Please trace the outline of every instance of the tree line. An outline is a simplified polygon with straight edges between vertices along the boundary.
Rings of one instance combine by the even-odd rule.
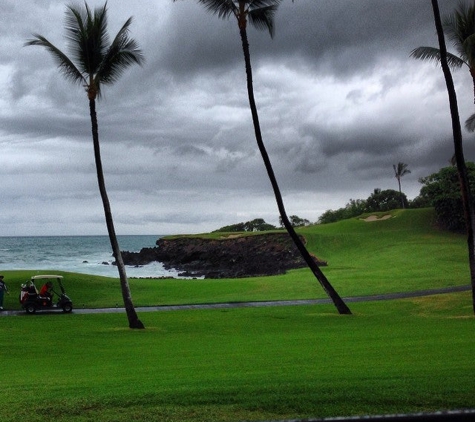
[[[434,207],[438,224],[441,228],[453,231],[461,232],[465,230],[465,220],[463,203],[457,169],[455,166],[448,166],[441,169],[437,172],[425,177],[420,177],[419,182],[423,185],[418,196],[412,200],[408,200],[405,194],[391,189],[383,190],[377,189],[366,199],[352,199],[343,207],[336,210],[328,210],[320,216],[317,223],[322,224],[330,223],[358,216],[365,213],[388,211],[399,208],[403,204],[402,208],[415,208]],[[471,162],[466,162],[471,190],[475,188],[475,164]]]
[[[212,232],[255,232],[275,230],[280,228],[266,222],[261,218],[257,218],[246,222],[242,222],[230,225],[224,226]],[[311,223],[308,219],[302,218],[296,215],[291,215],[288,217],[292,227],[300,227],[310,225]],[[284,227],[283,223],[280,217],[280,226]]]

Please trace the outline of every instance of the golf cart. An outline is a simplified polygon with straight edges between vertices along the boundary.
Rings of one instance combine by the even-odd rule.
[[[32,314],[39,310],[51,310],[62,309],[63,312],[67,313],[71,312],[73,308],[71,299],[65,294],[65,290],[62,283],[63,276],[57,275],[37,275],[31,277],[30,281],[22,285],[19,299],[22,307],[27,313]],[[43,286],[39,292],[35,283],[41,283]],[[55,294],[57,296],[57,300],[54,304],[53,298]],[[60,293],[54,289],[60,289]]]

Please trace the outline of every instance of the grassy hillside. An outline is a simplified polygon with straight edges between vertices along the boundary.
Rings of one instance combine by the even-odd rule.
[[[390,213],[393,218],[370,222],[357,218],[326,225],[317,225],[298,229],[308,241],[308,249],[316,255],[328,261],[329,266],[322,269],[341,296],[366,295],[381,293],[406,291],[469,284],[468,260],[464,236],[438,230],[433,224],[433,209],[397,210]],[[233,301],[322,298],[326,296],[309,269],[303,268],[280,276],[223,280],[130,280],[134,302],[138,306],[169,304],[205,303]],[[95,307],[120,305],[122,301],[117,279],[93,276],[63,273],[69,294],[77,307]],[[30,271],[4,271],[7,283],[13,293],[7,298],[6,307],[18,307],[17,293],[21,284],[36,272]],[[213,233],[208,236],[223,236],[223,233]]]
[[[414,290],[465,284],[470,284],[466,239],[464,236],[440,230],[434,224],[435,218],[433,209],[418,209],[416,210],[398,210],[387,213],[380,213],[379,218],[390,214],[391,218],[384,220],[367,222],[363,219],[368,215],[331,224],[310,227],[301,230],[308,240],[308,249],[329,262],[329,267],[324,269],[325,273],[345,295]]]

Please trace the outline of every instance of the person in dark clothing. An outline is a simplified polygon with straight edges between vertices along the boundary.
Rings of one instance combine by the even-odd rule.
[[[8,289],[4,281],[4,276],[2,275],[0,275],[0,310],[3,310],[3,307],[4,295],[6,291],[8,294]]]

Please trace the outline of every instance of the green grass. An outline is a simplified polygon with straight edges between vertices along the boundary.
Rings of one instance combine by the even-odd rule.
[[[1,318],[2,379],[0,419],[11,421],[131,421],[235,421],[409,412],[472,407],[475,388],[473,354],[475,344],[474,325],[468,292],[425,298],[353,305],[355,316],[338,316],[330,305],[146,313],[141,316],[148,329],[139,331],[126,329],[125,315],[45,315]]]
[[[0,347],[2,351],[2,387],[0,391],[0,420],[11,421],[210,421],[269,420],[474,408],[475,386],[473,352],[475,348],[475,327],[470,292],[382,302],[350,303],[353,316],[339,316],[332,305],[249,308],[140,313],[146,330],[128,330],[125,314],[52,314],[24,315],[0,318]],[[432,226],[432,210],[393,211],[393,219],[369,223],[358,219],[302,229],[311,251],[330,262],[323,270],[342,296],[370,294],[469,284],[465,237],[437,230]],[[324,297],[320,287],[305,268],[281,276],[230,280],[131,280],[135,305],[146,305]],[[118,279],[63,273],[69,294],[78,308],[122,305]],[[33,274],[27,271],[4,271],[11,294],[5,303],[8,308],[18,307],[16,289]]]

